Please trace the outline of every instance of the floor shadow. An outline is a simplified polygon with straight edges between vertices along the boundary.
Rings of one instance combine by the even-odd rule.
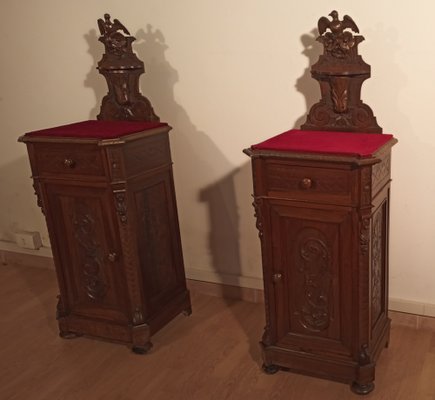
[[[306,122],[307,114],[310,109],[320,98],[320,91],[318,82],[311,77],[311,67],[318,59],[322,52],[322,47],[320,43],[315,40],[318,36],[317,29],[314,28],[310,33],[302,35],[300,39],[304,49],[301,53],[308,58],[308,65],[301,76],[297,80],[295,86],[296,90],[302,94],[305,98],[307,113],[301,116],[295,121],[294,126],[295,129],[299,129],[302,124]]]

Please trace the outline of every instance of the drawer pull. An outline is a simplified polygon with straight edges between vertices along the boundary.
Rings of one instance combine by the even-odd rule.
[[[114,252],[110,253],[109,252],[108,259],[110,262],[114,262],[117,261],[118,257],[118,254]]]
[[[76,164],[74,160],[69,158],[66,158],[64,161],[64,166],[68,168],[74,168]]]
[[[282,278],[282,274],[280,273],[275,273],[273,276],[273,282],[276,283],[280,282]]]
[[[300,185],[303,189],[310,189],[312,187],[313,183],[313,181],[309,178],[305,178],[301,180]]]

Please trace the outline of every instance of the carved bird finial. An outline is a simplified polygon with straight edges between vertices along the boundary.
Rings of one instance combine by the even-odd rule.
[[[329,28],[333,34],[338,34],[343,32],[347,28],[351,29],[354,33],[359,33],[359,30],[352,18],[347,15],[344,16],[342,21],[339,20],[337,11],[334,10],[328,15],[332,17],[332,22],[326,17],[321,17],[318,22],[318,30],[320,35],[323,35],[326,31]]]
[[[110,20],[110,14],[106,13],[105,15],[104,13],[104,20],[100,18],[97,22],[99,27],[100,32],[102,36],[109,36],[118,31],[121,31],[128,35],[130,35],[129,31],[125,28],[125,27],[118,19],[114,19],[113,24]]]

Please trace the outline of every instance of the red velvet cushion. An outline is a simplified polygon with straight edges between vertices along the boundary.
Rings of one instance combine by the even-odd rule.
[[[61,137],[86,138],[109,139],[123,136],[162,126],[167,126],[167,123],[155,122],[131,121],[106,121],[90,120],[71,124],[31,132],[24,134],[27,136],[38,136]]]
[[[383,145],[394,137],[390,134],[375,134],[363,133],[341,132],[319,131],[290,130],[258,144],[251,146],[251,149],[297,152],[320,153],[366,157],[370,156]]]

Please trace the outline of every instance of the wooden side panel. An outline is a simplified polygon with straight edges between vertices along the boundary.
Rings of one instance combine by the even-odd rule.
[[[152,317],[168,304],[174,297],[186,288],[181,246],[179,235],[178,221],[170,169],[142,180],[132,188],[136,212],[137,236],[140,263],[143,279],[143,283],[149,316]]]

